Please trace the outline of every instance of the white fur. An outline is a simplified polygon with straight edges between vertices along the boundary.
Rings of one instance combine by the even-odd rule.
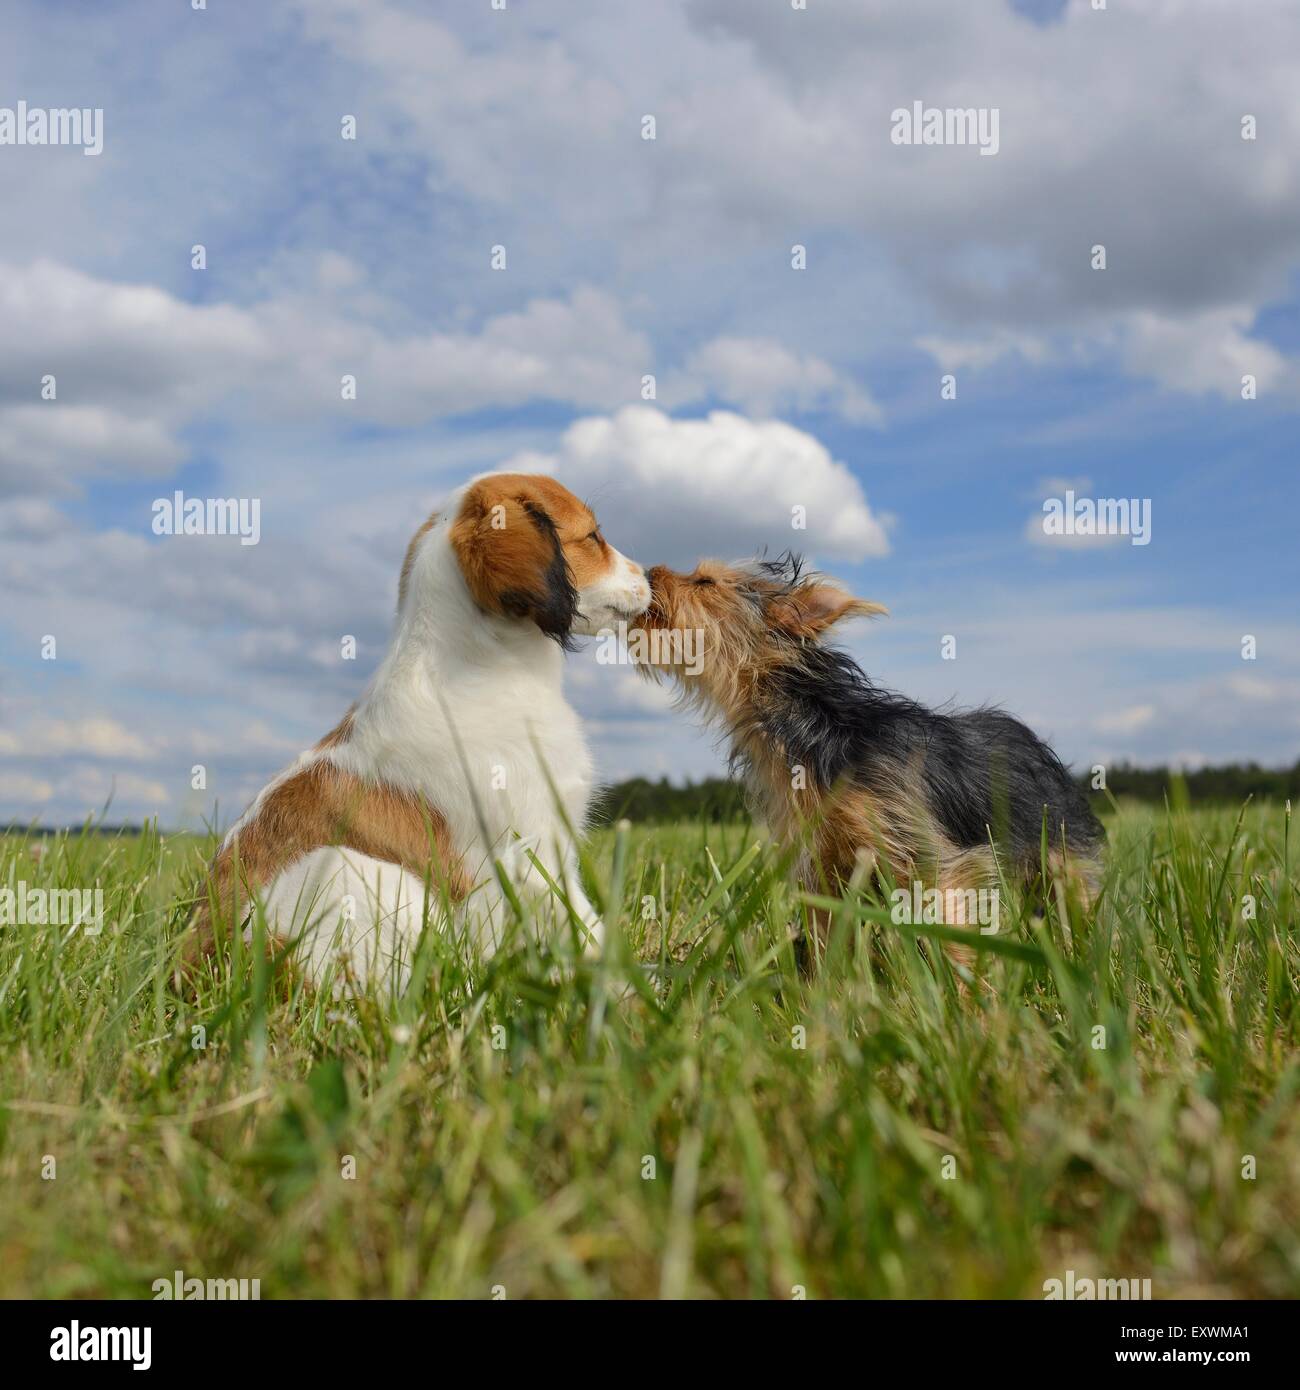
[[[562,696],[562,649],[528,620],[490,615],[473,602],[449,538],[464,492],[453,497],[418,546],[389,650],[355,710],[347,742],[305,754],[270,786],[317,759],[422,796],[444,816],[462,868],[475,886],[458,915],[484,955],[498,947],[511,918],[493,866],[498,862],[538,916],[560,927],[568,917],[528,855],[530,851],[564,892],[590,934],[588,949],[600,948],[604,927],[580,886],[574,837],[584,829],[594,770],[578,716]],[[395,866],[348,851],[326,850],[299,860],[270,884],[263,897],[269,927],[278,937],[293,938],[310,925],[302,950],[317,978],[333,948],[351,948],[356,977],[398,954],[409,958],[423,921],[424,884]],[[640,568],[615,550],[611,567],[599,582],[579,592],[575,633],[594,635],[623,617],[642,612],[649,603],[649,586]],[[345,922],[349,896],[358,920]],[[257,811],[265,790],[241,821]]]
[[[409,978],[412,956],[425,920],[426,892],[423,881],[396,864],[335,847],[323,847],[301,857],[275,878],[261,898],[269,930],[282,941],[297,940],[296,959],[313,986],[320,988],[333,975],[335,993],[345,993],[351,981],[375,978],[399,991]],[[435,884],[427,895],[432,913],[437,911],[438,892]]]

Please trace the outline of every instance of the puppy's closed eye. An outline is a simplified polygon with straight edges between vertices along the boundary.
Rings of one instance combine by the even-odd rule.
[[[693,580],[693,585],[697,587],[708,586],[716,586],[716,581],[709,577],[699,577]]]

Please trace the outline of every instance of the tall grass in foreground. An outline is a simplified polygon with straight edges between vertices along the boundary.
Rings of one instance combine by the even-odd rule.
[[[39,861],[22,837],[0,841],[0,886],[103,887],[107,922],[99,937],[43,925],[0,926],[0,1295],[148,1297],[159,1278],[259,1278],[263,1296],[576,1296],[1041,1297],[1045,1278],[1150,1276],[1156,1297],[1300,1294],[1300,977],[1294,856],[1282,807],[1166,812],[1125,808],[1110,820],[1110,883],[1087,916],[1019,919],[1004,911],[997,941],[1020,950],[980,952],[981,987],[962,989],[943,953],[869,904],[846,904],[831,948],[810,977],[798,974],[786,928],[800,910],[768,850],[741,825],[600,832],[592,844],[592,875],[621,954],[613,963],[564,969],[525,940],[480,966],[429,934],[403,999],[314,997],[250,952],[187,999],[172,991],[175,902],[211,846],[194,838],[72,836],[46,841]]]

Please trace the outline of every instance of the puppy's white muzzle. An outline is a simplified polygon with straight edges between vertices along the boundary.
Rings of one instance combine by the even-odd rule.
[[[578,615],[572,628],[576,634],[595,635],[621,621],[626,621],[643,613],[650,603],[650,586],[643,569],[625,556],[611,548],[612,564],[600,580],[578,591]]]

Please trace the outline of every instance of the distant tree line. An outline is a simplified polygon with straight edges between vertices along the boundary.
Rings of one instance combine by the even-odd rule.
[[[1117,765],[1106,769],[1106,792],[1093,791],[1090,774],[1080,775],[1076,780],[1098,811],[1109,805],[1109,796],[1159,804],[1168,796],[1176,804],[1184,792],[1190,804],[1239,804],[1247,799],[1300,802],[1300,761],[1288,769],[1265,769],[1251,762],[1187,771]],[[742,791],[738,783],[726,778],[709,778],[676,786],[663,776],[657,782],[638,777],[606,787],[593,800],[591,818],[595,825],[609,824],[625,818],[633,822],[657,824],[680,821],[730,822],[748,818]],[[0,833],[43,836],[59,833],[59,828],[16,823],[0,824]],[[140,824],[97,824],[90,828],[101,834],[138,834]]]
[[[624,819],[640,823],[664,823],[684,820],[697,822],[702,818],[712,822],[743,820],[747,814],[741,787],[738,783],[726,778],[710,778],[676,787],[665,777],[656,782],[643,778],[634,778],[602,789],[593,800],[591,815],[593,824],[605,824]]]
[[[1237,764],[1186,771],[1118,765],[1106,769],[1106,790],[1117,799],[1131,799],[1159,804],[1169,797],[1176,802],[1185,787],[1187,799],[1194,804],[1236,804],[1252,796],[1255,800],[1300,801],[1300,760],[1290,769],[1266,769],[1254,764]],[[706,820],[716,822],[744,819],[747,813],[741,788],[728,778],[709,778],[676,786],[665,777],[657,781],[635,778],[604,788],[593,803],[592,817],[595,824],[607,824],[623,818],[640,824]],[[1100,810],[1109,800],[1104,792],[1093,791],[1091,775],[1081,775],[1076,781]]]
[[[1185,786],[1188,799],[1194,803],[1239,803],[1247,798],[1296,801],[1300,794],[1300,763],[1299,759],[1293,767],[1278,769],[1262,768],[1254,763],[1207,767],[1192,771],[1131,767],[1123,764],[1106,768],[1106,787],[1113,797],[1161,803],[1176,780]],[[1079,785],[1092,795],[1091,776],[1078,777]]]

